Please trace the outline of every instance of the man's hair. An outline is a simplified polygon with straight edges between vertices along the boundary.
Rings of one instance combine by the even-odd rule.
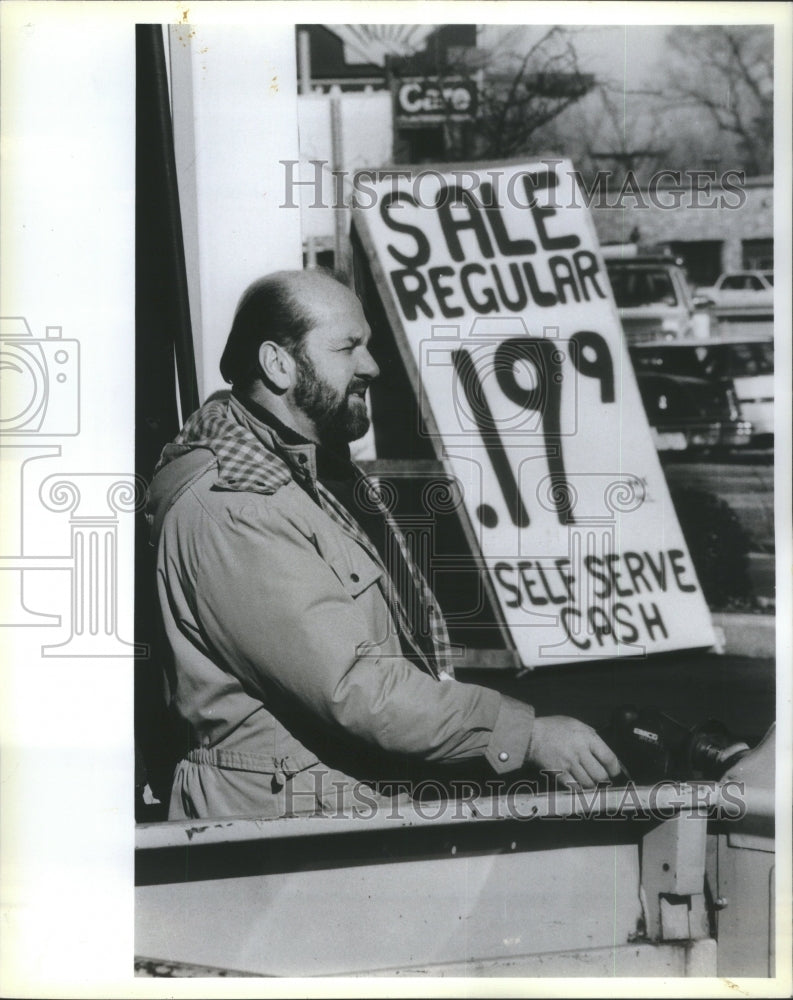
[[[314,323],[314,319],[300,305],[289,286],[290,272],[278,272],[255,281],[247,288],[240,300],[220,363],[220,372],[225,381],[238,388],[249,388],[253,382],[261,376],[258,359],[259,348],[264,341],[271,341],[283,347],[294,355],[299,353],[303,339]]]

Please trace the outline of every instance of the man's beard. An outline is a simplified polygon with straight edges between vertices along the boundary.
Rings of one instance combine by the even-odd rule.
[[[363,436],[369,428],[370,422],[363,396],[358,394],[369,384],[359,379],[354,379],[342,395],[322,379],[306,354],[301,352],[296,355],[297,375],[294,392],[295,403],[312,421],[322,442],[329,445],[346,444]]]

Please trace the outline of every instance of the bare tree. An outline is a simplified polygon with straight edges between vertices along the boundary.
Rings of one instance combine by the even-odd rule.
[[[592,176],[605,169],[609,171],[618,185],[628,173],[641,182],[645,182],[652,173],[668,166],[668,156],[671,140],[658,108],[658,101],[642,92],[635,92],[600,79],[584,101],[554,123],[548,133],[550,145],[567,151],[585,176]]]
[[[669,107],[690,109],[701,112],[715,125],[722,139],[732,143],[747,173],[756,175],[770,172],[773,167],[773,29],[769,26],[716,25],[690,28],[676,27],[669,32],[668,41],[677,58],[664,93]]]
[[[595,85],[595,76],[581,71],[571,29],[555,26],[538,31],[518,26],[503,29],[499,37],[484,46],[455,49],[429,49],[391,69],[396,76],[416,74],[417,70],[429,80],[443,84],[462,79],[474,82],[477,90],[476,111],[462,129],[452,101],[447,101],[444,110],[457,140],[447,144],[447,158],[465,157],[486,159],[510,157],[533,151],[536,135],[549,123],[592,90]]]
[[[506,46],[498,51],[486,53],[489,69],[480,87],[478,111],[473,129],[476,139],[476,153],[483,157],[512,156],[531,151],[538,132],[592,90],[595,85],[594,75],[582,73],[571,33],[561,26],[552,26],[531,43],[525,52],[519,53]]]

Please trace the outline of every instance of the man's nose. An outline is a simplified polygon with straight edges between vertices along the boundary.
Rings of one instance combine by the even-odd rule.
[[[369,380],[376,379],[380,373],[380,369],[369,351],[366,348],[363,352],[361,360],[356,374]]]

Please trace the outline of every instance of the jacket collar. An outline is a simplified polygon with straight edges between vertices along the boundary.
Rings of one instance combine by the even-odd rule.
[[[291,444],[284,442],[275,429],[256,417],[234,397],[208,401],[191,416],[172,444],[166,446],[155,471],[157,472],[172,461],[197,448],[209,449],[215,456],[218,470],[218,486],[233,491],[247,491],[271,494],[294,479],[312,484],[316,483],[316,446],[307,440]]]

